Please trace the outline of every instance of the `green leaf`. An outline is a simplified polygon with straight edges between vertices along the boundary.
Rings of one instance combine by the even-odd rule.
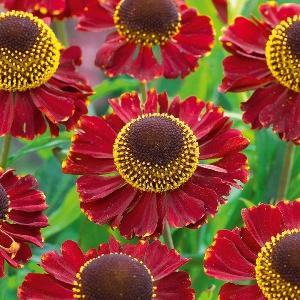
[[[8,159],[8,165],[10,165],[18,160],[23,157],[31,153],[34,153],[41,150],[46,149],[51,149],[55,147],[62,147],[67,146],[69,142],[72,134],[69,132],[63,132],[59,137],[55,138],[50,137],[48,136],[44,136],[38,137],[32,141],[28,142],[21,148],[15,152],[10,155]]]
[[[74,186],[69,192],[66,197],[66,198],[58,210],[51,214],[49,218],[49,227],[43,229],[43,237],[48,238],[59,232],[63,230],[70,225],[81,215],[81,211],[79,205],[79,197]]]

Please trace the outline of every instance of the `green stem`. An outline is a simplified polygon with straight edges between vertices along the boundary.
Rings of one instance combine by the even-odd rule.
[[[3,141],[2,149],[0,161],[0,166],[5,169],[7,164],[7,161],[9,153],[12,138],[11,134],[6,134]]]
[[[148,82],[144,81],[140,83],[141,87],[142,100],[144,104],[145,103],[147,99],[147,83]]]
[[[170,249],[174,249],[174,245],[173,241],[170,227],[167,221],[165,224],[163,235],[163,236],[165,243],[168,247]]]
[[[295,151],[295,146],[292,142],[287,143],[284,159],[282,168],[281,173],[278,191],[276,199],[279,201],[285,199],[287,192],[291,175]]]
[[[52,27],[57,37],[60,41],[64,47],[68,47],[69,44],[67,32],[65,24],[65,22],[56,20],[57,21],[53,21]]]

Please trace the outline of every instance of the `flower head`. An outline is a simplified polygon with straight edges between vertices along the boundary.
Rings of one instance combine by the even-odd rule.
[[[2,2],[7,10],[17,10],[30,12],[35,15],[42,18],[45,17],[57,18],[59,19],[68,18],[74,16],[78,16],[82,14],[84,10],[86,4],[86,0],[75,1],[73,0],[54,0],[56,1],[50,0],[0,0],[0,4]]]
[[[299,274],[300,266],[300,256],[299,252],[300,242],[300,201],[297,200],[293,202],[283,201],[274,206],[263,204],[242,211],[242,216],[246,227],[230,230],[222,230],[217,233],[214,243],[207,251],[205,258],[204,266],[207,274],[214,277],[222,280],[235,281],[255,281],[255,283],[243,285],[232,283],[227,283],[221,288],[220,295],[220,300],[231,299],[277,299],[299,299],[300,295],[300,278]]]
[[[102,299],[117,300],[171,300],[175,299],[194,300],[194,291],[190,288],[191,282],[188,273],[176,270],[189,260],[181,258],[177,252],[170,250],[157,240],[151,244],[147,242],[136,245],[127,245],[121,246],[113,237],[108,244],[101,244],[98,249],[92,249],[84,254],[74,241],[66,241],[61,247],[61,255],[56,252],[47,252],[42,256],[40,264],[47,274],[28,274],[18,292],[19,300],[36,299],[75,299],[98,300]]]
[[[87,6],[79,24],[79,30],[98,31],[108,28],[112,29],[112,33],[108,35],[106,41],[101,47],[96,58],[96,65],[101,68],[110,76],[115,76],[119,74],[127,74],[143,81],[152,79],[156,77],[163,76],[170,78],[174,78],[179,76],[184,77],[197,67],[199,58],[205,55],[210,51],[213,41],[213,30],[210,19],[205,16],[199,16],[195,10],[187,7],[183,1],[179,0],[123,0],[119,1],[113,0],[106,1],[88,0]]]
[[[63,50],[51,29],[40,19],[27,12],[15,11],[0,13],[0,54],[1,58],[0,65],[0,106],[2,113],[0,119],[0,136],[10,132],[13,136],[32,139],[37,135],[45,132],[48,122],[52,135],[58,135],[60,123],[68,129],[72,129],[81,115],[87,112],[86,103],[87,96],[93,92],[82,76],[75,72],[75,65],[80,64],[81,50],[77,47],[73,47]]]
[[[120,99],[113,99],[109,102],[115,113],[102,118],[96,117],[82,117],[67,159],[63,164],[63,172],[82,175],[77,182],[77,188],[81,198],[81,208],[92,221],[99,224],[109,223],[114,228],[119,227],[122,235],[130,239],[135,235],[145,237],[160,234],[166,221],[174,227],[198,227],[206,221],[208,216],[216,213],[219,205],[223,203],[228,195],[232,186],[239,187],[239,182],[247,182],[247,159],[241,152],[249,143],[238,130],[232,129],[230,120],[224,116],[222,110],[210,103],[206,104],[192,96],[181,103],[177,96],[169,106],[167,94],[158,94],[152,89],[148,94],[146,103],[142,105],[136,92],[123,94]]]
[[[33,244],[42,247],[43,241],[40,232],[40,228],[48,226],[47,218],[43,213],[47,207],[44,194],[38,190],[38,184],[36,180],[33,176],[29,175],[22,177],[15,175],[14,170],[9,170],[5,171],[0,168],[0,258],[0,277],[4,277],[4,264],[5,260],[12,266],[16,268],[21,268],[24,263],[28,262],[32,254],[29,244]]]
[[[254,129],[259,129],[263,127],[271,127],[284,140],[299,143],[300,139],[299,113],[300,99],[299,67],[300,63],[300,49],[298,37],[300,33],[300,4],[286,4],[279,6],[273,1],[259,7],[263,20],[251,19],[240,17],[236,18],[234,24],[225,29],[222,40],[224,48],[232,54],[224,60],[224,68],[225,76],[219,90],[224,92],[228,91],[237,92],[251,90],[255,90],[250,99],[242,104],[242,108],[245,112],[243,116],[244,121],[251,124]]]

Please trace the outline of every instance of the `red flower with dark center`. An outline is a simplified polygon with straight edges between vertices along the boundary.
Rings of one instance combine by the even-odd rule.
[[[54,0],[56,1],[50,0],[0,0],[0,4],[2,2],[7,10],[18,10],[30,12],[39,17],[48,17],[61,19],[65,18],[69,18],[74,16],[78,16],[82,14],[86,5],[86,0],[75,1],[73,0]]]
[[[227,283],[220,289],[220,300],[235,300],[244,299],[259,300],[268,299],[272,300],[293,299],[300,299],[300,254],[299,250],[300,244],[300,199],[293,202],[283,201],[274,206],[263,204],[242,211],[242,216],[246,227],[229,230],[222,230],[217,233],[213,244],[207,251],[204,264],[205,270],[208,275],[221,280],[225,280],[237,283]],[[253,280],[253,284],[248,282]],[[244,285],[241,281],[245,281]]]
[[[43,213],[47,207],[44,194],[38,190],[38,184],[36,180],[33,176],[29,175],[22,177],[15,175],[13,170],[9,170],[5,171],[0,168],[0,277],[4,277],[4,262],[7,261],[13,268],[21,268],[32,256],[31,250],[28,244],[33,244],[42,247],[43,241],[40,232],[40,228],[48,226],[47,218]]]
[[[286,4],[279,6],[274,2],[270,2],[259,7],[264,20],[250,19],[242,17],[236,18],[235,22],[225,30],[221,40],[225,49],[232,54],[224,60],[225,77],[220,87],[221,92],[231,91],[235,92],[255,90],[250,99],[242,104],[244,122],[251,123],[253,129],[259,129],[263,127],[271,127],[284,141],[300,142],[300,122],[299,118],[300,102],[300,83],[299,79],[300,51],[299,37],[300,31],[300,4]]]
[[[151,243],[146,242],[135,245],[126,245],[122,246],[115,239],[111,238],[108,244],[101,244],[98,249],[92,249],[84,254],[76,243],[72,241],[66,241],[61,247],[61,255],[54,251],[45,253],[42,257],[40,264],[47,274],[28,274],[18,291],[19,300],[41,299],[46,300],[60,299],[113,300],[194,300],[194,290],[190,288],[191,283],[188,273],[176,270],[189,260],[180,257],[176,250],[170,250],[158,241]]]
[[[101,47],[96,57],[96,65],[104,70],[108,76],[115,76],[119,74],[127,74],[142,81],[151,80],[156,77],[163,76],[168,78],[185,77],[198,66],[198,59],[207,54],[211,49],[214,35],[210,19],[205,16],[199,16],[196,10],[190,8],[181,0],[110,0],[106,1],[88,0],[87,7],[79,25],[79,30],[100,31],[104,29],[112,29],[105,42]]]
[[[231,186],[239,187],[238,182],[248,182],[247,159],[240,151],[247,147],[248,141],[242,136],[240,131],[231,128],[231,121],[223,115],[222,109],[191,97],[182,102],[177,96],[169,106],[166,94],[157,95],[156,90],[150,90],[145,105],[141,104],[137,93],[126,93],[119,99],[113,99],[109,102],[115,113],[102,118],[98,117],[82,117],[67,159],[63,164],[63,172],[82,175],[77,182],[77,188],[81,198],[81,208],[92,221],[98,224],[110,223],[113,228],[119,227],[121,234],[127,238],[131,238],[135,235],[142,237],[160,235],[166,220],[173,227],[198,227],[206,221],[208,216],[216,214],[219,204],[223,204],[230,191]]]
[[[1,58],[0,73],[0,109],[2,113],[0,119],[0,136],[10,132],[13,136],[32,139],[37,135],[46,132],[48,122],[52,135],[59,135],[59,125],[64,125],[68,131],[75,126],[80,116],[87,113],[86,100],[92,92],[85,79],[75,71],[75,66],[80,64],[81,50],[77,47],[71,47],[62,51],[60,45],[51,29],[41,20],[29,13],[12,11],[0,14],[0,54]]]

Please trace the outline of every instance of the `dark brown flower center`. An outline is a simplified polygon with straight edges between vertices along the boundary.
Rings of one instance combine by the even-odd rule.
[[[38,26],[31,20],[27,18],[21,18],[14,16],[10,16],[0,20],[0,47],[9,49],[11,51],[18,51],[24,53],[33,47],[40,32]]]
[[[181,18],[177,6],[173,0],[122,0],[117,7],[114,17],[115,23],[120,33],[127,38],[134,41],[139,44],[159,44],[166,41],[178,32],[180,25]]]
[[[294,234],[286,236],[280,240],[278,242],[275,246],[272,252],[272,266],[274,267],[275,271],[279,273],[282,278],[288,282],[300,286],[300,233],[294,233]]]
[[[262,247],[260,252],[256,261],[256,277],[257,283],[266,299],[271,300],[280,300],[287,299],[292,300],[300,299],[300,229],[294,229],[292,230],[287,230],[274,236]]]
[[[75,294],[76,298],[88,300],[151,300],[153,295],[153,281],[149,270],[140,262],[126,255],[120,254],[110,254],[108,255],[104,255],[93,260],[84,265],[79,275],[81,288],[79,294]]]
[[[154,113],[155,114],[146,114],[139,117],[126,124],[119,133],[114,144],[113,154],[116,167],[121,176],[130,184],[134,187],[143,191],[159,193],[175,189],[186,182],[194,173],[198,165],[199,149],[196,137],[191,129],[185,123],[171,115]]]
[[[0,221],[4,219],[5,219],[6,214],[8,213],[9,205],[9,200],[7,196],[7,194],[2,185],[0,183]]]
[[[293,22],[286,31],[287,41],[286,41],[288,46],[290,47],[292,54],[296,56],[298,58],[300,58],[300,21],[295,21],[297,22]]]
[[[19,11],[9,11],[4,13],[0,13],[0,90],[5,90],[11,92],[21,92],[39,87],[50,79],[56,71],[59,65],[61,45],[59,43],[50,27],[42,20],[34,16],[30,13]]]
[[[162,165],[160,166],[165,166],[177,158],[182,149],[183,143],[183,129],[170,119],[165,118],[161,116],[154,116],[152,117],[142,119],[131,126],[127,136],[128,146],[135,159],[148,163]]]

